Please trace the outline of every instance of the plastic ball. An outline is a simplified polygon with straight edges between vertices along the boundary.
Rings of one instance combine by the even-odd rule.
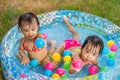
[[[72,66],[78,69],[82,68],[83,66],[83,62],[82,61],[78,59],[74,59],[72,62]]]
[[[47,76],[50,76],[48,77],[52,76],[52,71],[50,70],[45,70],[44,74]]]
[[[109,50],[107,49],[109,48],[104,47],[102,51],[102,54],[107,54]]]
[[[65,74],[61,76],[62,79],[69,78],[66,74]]]
[[[72,54],[70,50],[66,50],[63,52],[63,56],[72,56]]]
[[[98,72],[98,68],[95,66],[93,65],[88,68],[90,69],[88,69],[90,74],[93,75],[91,74],[96,74]]]
[[[115,44],[114,44],[110,46],[110,50],[114,52],[116,52],[118,50],[118,46]]]
[[[117,55],[113,52],[110,52],[108,55],[109,58],[114,59],[116,56]]]
[[[114,67],[113,66],[115,65],[115,61],[112,59],[108,59],[106,62],[108,66]]]
[[[108,47],[109,47],[114,44],[114,41],[113,40],[109,40],[107,43]]]
[[[52,55],[52,59],[57,62],[59,62],[61,59],[61,57],[59,53],[56,53]]]
[[[43,33],[42,34],[43,38],[46,39],[47,38],[47,34]]]
[[[68,70],[70,68],[71,64],[70,62],[65,62],[63,66],[65,70]]]
[[[55,74],[52,75],[52,78],[60,78],[60,76],[59,75],[55,73]]]
[[[35,43],[36,47],[41,48],[43,48],[45,44],[45,43],[44,39],[40,38],[37,38],[35,41]]]
[[[59,67],[56,71],[56,73],[60,75],[61,76],[65,73],[64,69],[60,68]]]
[[[49,62],[45,65],[45,69],[50,70],[54,70],[54,64],[50,62]]]
[[[71,62],[71,56],[66,56],[63,58],[64,62]]]
[[[30,61],[30,65],[33,67],[39,66],[38,65],[39,63],[37,59],[33,59]]]
[[[101,67],[100,70],[100,72],[103,72],[107,70],[109,68],[105,67]]]

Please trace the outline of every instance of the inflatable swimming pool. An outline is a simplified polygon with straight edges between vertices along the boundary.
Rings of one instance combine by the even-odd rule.
[[[68,30],[66,26],[63,21],[62,17],[65,15],[67,16],[69,21],[79,33],[81,42],[82,43],[87,36],[92,35],[97,35],[103,39],[105,47],[104,48],[102,52],[102,54],[98,59],[99,64],[100,68],[98,73],[94,75],[89,75],[88,77],[88,66],[84,67],[81,71],[75,74],[69,74],[66,70],[66,74],[67,74],[69,78],[66,79],[87,80],[120,80],[120,49],[119,51],[120,45],[120,29],[118,26],[103,18],[93,15],[87,13],[70,10],[60,10],[58,11],[51,12],[44,14],[38,15],[38,16],[40,23],[40,27],[39,31],[42,32],[46,33],[48,37],[46,38],[49,40],[53,39],[57,41],[57,47],[61,44],[62,44],[65,39],[69,39],[72,38],[72,35]],[[18,50],[20,42],[20,40],[23,36],[23,34],[18,30],[17,25],[16,26],[9,30],[5,36],[4,37],[1,43],[0,58],[3,71],[5,79],[8,80],[50,80],[53,78],[44,75],[44,71],[43,67],[39,66],[38,66],[34,68],[28,68],[28,66],[25,66],[21,64],[19,60],[16,56],[18,54]],[[110,40],[115,42],[114,45],[115,43],[118,47],[118,50],[113,52],[108,48],[107,44]],[[61,66],[59,67],[62,67],[62,63]]]

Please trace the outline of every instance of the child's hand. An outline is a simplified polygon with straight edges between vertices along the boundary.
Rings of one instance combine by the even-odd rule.
[[[65,22],[68,21],[67,17],[65,16],[63,16],[63,19]]]
[[[28,64],[30,61],[30,59],[26,56],[25,55],[22,59],[21,63],[25,65],[29,65]]]
[[[77,70],[71,65],[69,70],[67,71],[71,74],[73,74],[77,72]]]

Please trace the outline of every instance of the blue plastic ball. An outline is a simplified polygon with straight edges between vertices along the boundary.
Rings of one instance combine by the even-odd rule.
[[[72,54],[70,50],[66,50],[63,52],[63,56],[72,56]]]
[[[37,59],[33,59],[30,61],[30,65],[33,67],[39,66],[38,65],[39,63]]]
[[[104,47],[102,51],[102,54],[107,54],[109,51],[107,47]]]
[[[108,66],[109,66],[113,67],[115,63],[116,62],[112,59],[108,59],[106,62]]]
[[[53,73],[52,72],[51,70],[45,70],[44,73],[44,75],[51,77]]]
[[[45,44],[45,43],[44,39],[40,38],[37,38],[35,41],[35,45],[39,48],[43,48]]]

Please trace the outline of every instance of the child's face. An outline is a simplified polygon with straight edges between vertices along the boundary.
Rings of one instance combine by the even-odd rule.
[[[37,34],[38,28],[39,25],[37,23],[35,19],[34,20],[33,18],[32,23],[28,24],[30,23],[24,23],[23,21],[21,28],[21,30],[26,38],[29,39],[34,39],[35,38]]]
[[[99,56],[100,46],[95,46],[90,43],[88,43],[83,49],[81,53],[81,57],[83,60],[84,61],[88,63],[92,63],[96,61],[97,61],[97,57]]]

